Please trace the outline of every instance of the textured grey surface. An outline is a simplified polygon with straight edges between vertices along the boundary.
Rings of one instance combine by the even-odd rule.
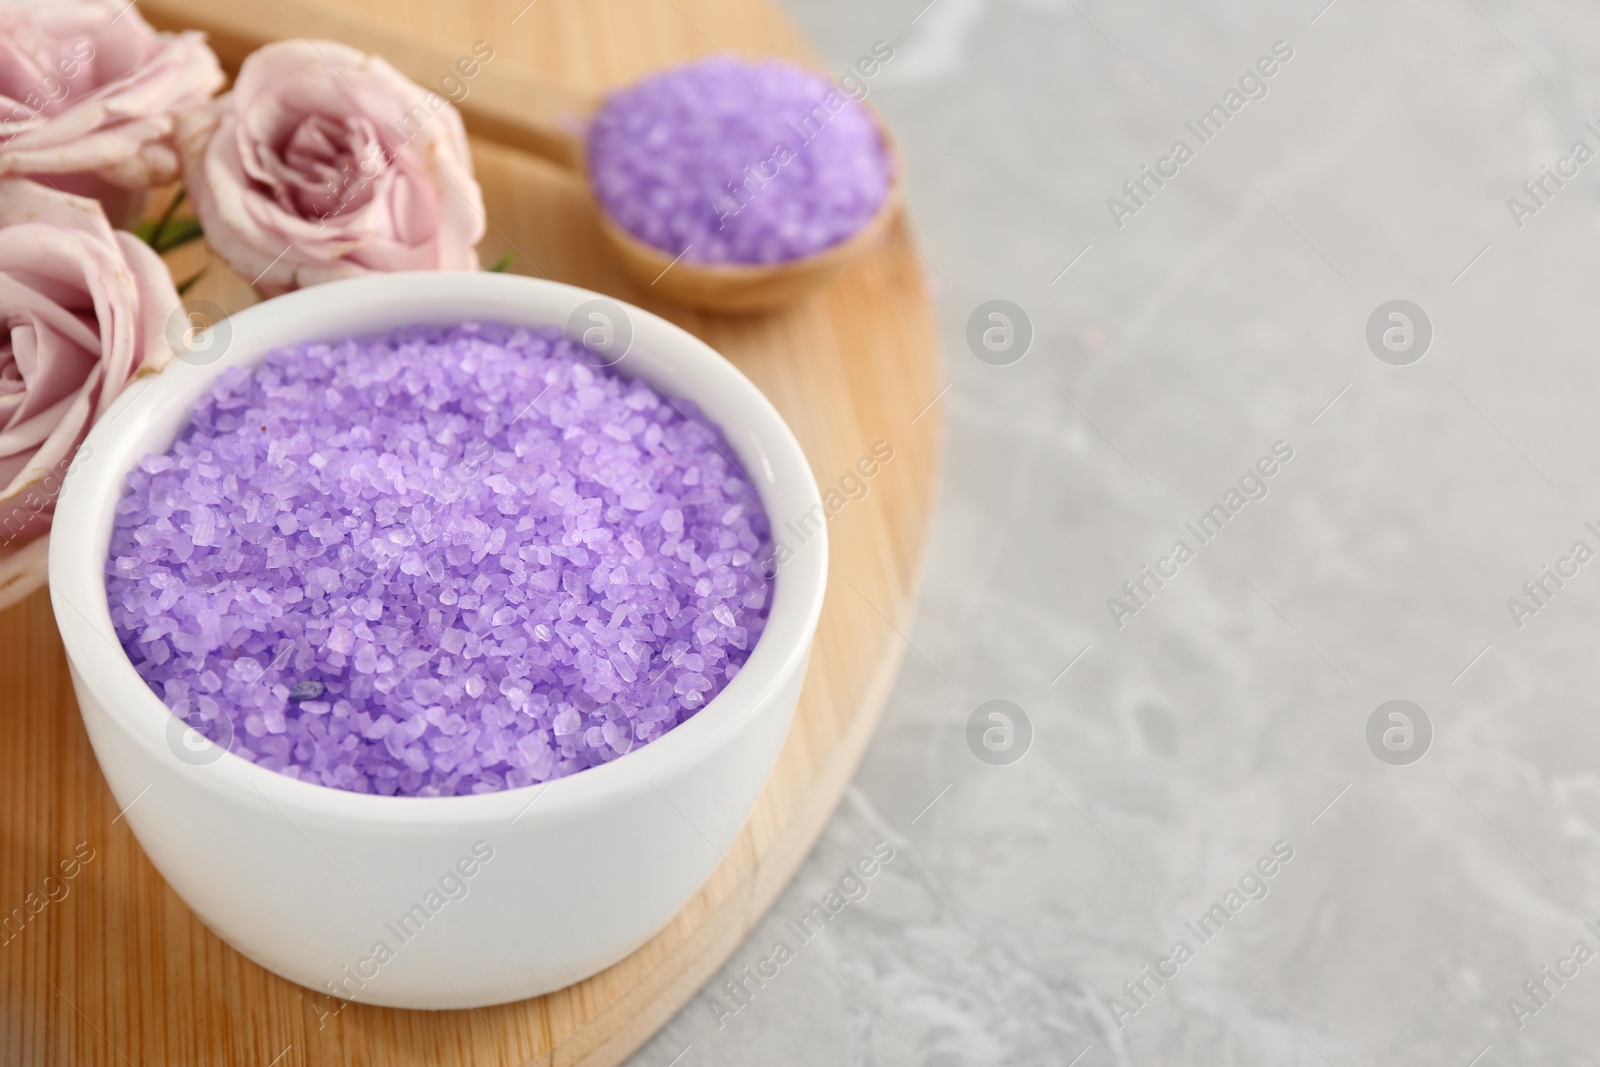
[[[1571,0],[1537,5],[1501,0],[1113,4],[1105,0],[938,0],[888,4],[789,0],[790,11],[840,70],[882,38],[897,50],[870,90],[904,142],[918,243],[937,285],[948,369],[946,482],[907,664],[854,787],[792,887],[720,976],[636,1056],[638,1064],[813,1064],[1580,1065],[1600,1063],[1600,957],[1558,986],[1542,974],[1582,943],[1598,953],[1600,912],[1600,730],[1595,724],[1600,560],[1590,562],[1518,621],[1507,603],[1581,541],[1600,551],[1600,451],[1595,160],[1518,225],[1506,202],[1582,140],[1599,152],[1600,10]],[[1018,303],[1036,332],[1026,358],[1003,368],[977,360],[965,342],[969,314],[991,297]],[[972,710],[999,697],[1023,707],[1035,732],[1027,756],[1007,767],[980,762],[965,742]],[[1392,298],[1423,307],[1435,334],[1421,362],[1390,366],[1368,349],[1367,318]],[[1394,766],[1368,748],[1368,717],[1391,698],[1416,702],[1434,729],[1425,759]],[[881,839],[895,857],[807,944],[786,928]],[[1207,145],[1185,129],[1280,40],[1294,55]],[[1281,440],[1294,454],[1205,546],[1186,529]],[[1182,136],[1196,154],[1119,229],[1105,201]],[[1106,602],[1182,538],[1196,553],[1119,628]],[[1189,929],[1280,841],[1294,852],[1208,941]],[[795,952],[739,1011],[721,985],[758,966],[783,939]],[[1142,1005],[1122,989],[1182,940],[1193,953]]]

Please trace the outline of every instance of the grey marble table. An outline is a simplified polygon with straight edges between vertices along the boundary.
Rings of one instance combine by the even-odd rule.
[[[791,12],[840,71],[884,40],[895,52],[867,87],[904,142],[918,243],[938,292],[948,368],[946,486],[903,674],[855,784],[798,878],[721,974],[635,1057],[639,1065],[780,1064],[1585,1065],[1600,1064],[1600,656],[1600,357],[1600,233],[1600,8],[1570,0],[1113,3],[1108,0],[790,0]],[[1013,303],[1011,349],[969,346],[969,319],[988,329],[992,299]],[[993,724],[992,748],[969,744],[969,719],[992,699],[1020,709]],[[846,903],[805,940],[792,925],[833,891]]]

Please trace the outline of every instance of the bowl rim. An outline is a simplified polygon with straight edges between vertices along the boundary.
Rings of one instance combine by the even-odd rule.
[[[700,765],[748,725],[773,695],[805,666],[826,589],[828,539],[821,493],[795,435],[765,395],[738,368],[692,333],[629,302],[552,280],[481,271],[371,273],[270,298],[225,319],[230,337],[224,354],[206,365],[175,359],[161,372],[131,382],[85,438],[84,457],[64,484],[53,521],[49,558],[51,601],[77,688],[86,688],[127,743],[139,745],[171,771],[215,794],[306,816],[376,825],[452,825],[528,818],[548,820],[651,789]],[[713,393],[729,398],[723,407],[737,405],[737,425],[724,416],[712,417],[756,485],[776,538],[785,516],[821,515],[819,530],[777,569],[767,622],[741,671],[694,715],[651,742],[602,765],[533,785],[443,798],[358,793],[288,777],[226,751],[212,762],[196,766],[178,758],[165,739],[174,715],[140,676],[118,640],[110,615],[104,562],[115,505],[122,497],[127,472],[152,448],[136,444],[153,433],[169,444],[186,425],[193,402],[225,369],[254,365],[283,344],[361,335],[421,322],[499,321],[519,326],[560,325],[582,305],[595,299],[623,309],[634,330],[624,373],[650,381],[669,393],[703,406]],[[656,376],[690,375],[696,388],[676,395],[657,383]],[[322,319],[386,320],[388,325],[313,328]],[[223,322],[195,336],[196,350],[215,340]]]

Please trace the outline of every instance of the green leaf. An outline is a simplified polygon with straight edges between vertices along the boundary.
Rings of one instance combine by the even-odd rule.
[[[180,189],[158,218],[142,220],[133,227],[132,234],[149,244],[159,255],[168,252],[203,236],[202,228],[198,219],[192,216],[176,217],[175,213],[186,198],[186,192]]]
[[[186,197],[186,190],[181,187],[161,215],[154,223],[148,233],[142,232],[145,224],[141,223],[135,233],[159,251],[161,238],[166,227],[171,220],[176,210]]]
[[[149,241],[156,252],[165,253],[202,237],[203,233],[201,224],[197,217],[187,216],[171,220],[165,227],[158,227],[158,233]]]
[[[491,272],[503,273],[508,270],[515,260],[515,254],[508,252],[486,269]]]
[[[206,273],[203,267],[200,271],[185,281],[176,286],[176,291],[180,296],[184,296],[192,287]]]

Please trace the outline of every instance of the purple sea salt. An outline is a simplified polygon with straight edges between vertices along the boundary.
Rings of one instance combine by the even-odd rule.
[[[890,187],[892,163],[873,118],[864,106],[826,79],[779,61],[750,63],[718,57],[654,75],[610,96],[594,119],[586,139],[591,181],[605,212],[631,234],[669,254],[700,263],[774,263],[814,254],[855,234],[882,205]]]
[[[620,374],[559,332],[470,323],[451,327],[415,326],[374,337],[302,345],[274,352],[255,368],[224,373],[167,454],[146,456],[130,474],[114,520],[107,583],[112,620],[134,667],[176,716],[260,766],[324,786],[389,795],[440,796],[494,791],[553,779],[611,760],[662,736],[713,698],[745,663],[765,624],[771,589],[756,561],[770,552],[769,519],[721,433],[690,404]]]

